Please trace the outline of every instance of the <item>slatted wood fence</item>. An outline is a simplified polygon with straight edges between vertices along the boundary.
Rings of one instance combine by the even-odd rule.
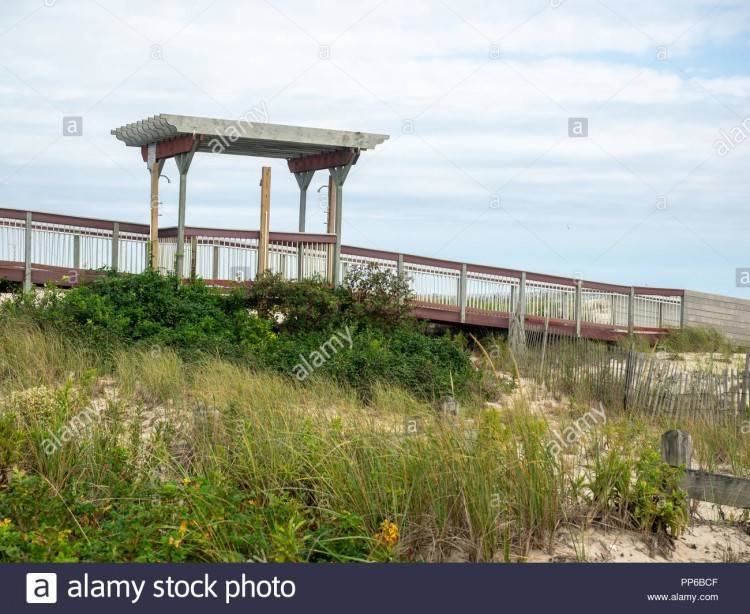
[[[569,394],[577,394],[601,401],[608,407],[619,409],[675,416],[701,415],[717,419],[747,418],[749,412],[750,372],[750,354],[746,355],[742,366],[716,358],[712,364],[699,368],[618,345],[596,342],[563,333],[553,332],[547,328],[526,326],[522,336],[510,335],[516,361],[521,375],[544,384],[549,390]]]

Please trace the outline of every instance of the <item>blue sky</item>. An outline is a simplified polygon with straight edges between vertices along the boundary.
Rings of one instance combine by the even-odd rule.
[[[391,140],[361,158],[345,185],[344,243],[605,281],[698,289],[750,298],[750,290],[735,287],[735,268],[750,267],[748,195],[750,186],[750,138],[720,156],[715,145],[723,130],[746,138],[750,112],[750,2],[680,1],[643,2],[566,0],[511,2],[434,1],[306,2],[207,0],[191,2],[103,0],[12,0],[0,6],[0,100],[4,146],[0,151],[0,206],[146,222],[148,214],[148,178],[139,153],[108,134],[111,128],[161,112],[237,119],[256,107],[266,108],[271,122],[388,133]],[[246,228],[258,227],[260,158],[201,155],[193,162],[188,179],[188,224]],[[282,160],[273,166],[272,230],[295,230],[298,187]],[[162,185],[162,226],[176,223],[177,173],[171,161],[164,169],[173,184]],[[314,191],[328,180],[319,172],[312,181],[307,229],[322,232],[325,222]],[[62,137],[62,116],[83,116],[83,137]],[[568,117],[588,117],[588,138],[568,138]]]

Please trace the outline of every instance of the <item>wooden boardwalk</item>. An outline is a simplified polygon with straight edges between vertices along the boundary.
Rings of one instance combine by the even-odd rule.
[[[417,317],[437,322],[507,329],[512,315],[517,312],[530,325],[541,324],[548,318],[550,330],[590,338],[612,340],[630,332],[655,338],[669,329],[682,326],[684,290],[618,285],[350,246],[342,246],[339,276],[342,280],[350,268],[373,263],[408,277],[415,296],[414,306]],[[0,278],[30,284],[74,285],[108,268],[127,273],[141,273],[148,265],[149,225],[0,208]],[[332,252],[336,237],[328,234],[270,232],[267,254],[259,254],[260,231],[187,227],[182,277],[199,277],[216,286],[253,282],[262,256],[268,269],[289,279],[314,276],[332,279]],[[176,228],[159,229],[158,267],[163,273],[175,274]]]

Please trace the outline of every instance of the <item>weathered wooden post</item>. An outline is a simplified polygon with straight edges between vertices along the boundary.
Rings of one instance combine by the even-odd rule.
[[[327,222],[327,233],[333,236],[336,232],[336,208],[337,206],[335,185],[332,176],[329,176],[328,188],[327,193],[328,199]],[[329,244],[327,248],[326,277],[328,282],[334,284],[334,258],[335,244]]]
[[[631,286],[629,291],[628,300],[628,334],[631,338],[634,334],[635,322],[635,289]]]
[[[220,247],[218,243],[213,246],[212,263],[212,279],[217,281],[220,277]]]
[[[150,216],[150,241],[149,245],[150,261],[151,270],[158,271],[159,267],[158,251],[159,205],[159,178],[164,164],[164,160],[158,160],[154,159],[150,159]],[[155,144],[153,156],[155,156]],[[151,151],[148,155],[151,156]]]
[[[270,228],[270,199],[271,177],[271,167],[263,167],[261,179],[261,198],[260,221],[260,226],[258,250],[258,261],[257,274],[259,275],[268,270],[269,262],[268,263]]]
[[[24,292],[30,292],[32,288],[32,234],[33,230],[32,225],[32,213],[27,210],[25,220],[24,251],[24,277],[23,288]]]
[[[77,270],[81,268],[81,243],[80,245],[81,236],[77,234],[73,238],[73,268]]]
[[[117,271],[119,267],[119,223],[114,221],[113,226],[111,244],[111,267],[112,271]]]
[[[306,229],[306,211],[307,191],[315,171],[314,170],[293,173],[300,189],[299,208],[298,233],[304,233]],[[304,278],[304,248],[303,237],[299,237],[297,248],[297,280],[300,281]]]
[[[743,378],[741,400],[741,406],[740,411],[744,411],[748,410],[748,399],[750,396],[750,351],[746,355],[746,357]]]
[[[466,318],[467,294],[467,265],[463,263],[460,270],[459,285],[459,300],[460,322],[465,324]]]
[[[194,281],[197,277],[197,263],[198,241],[198,236],[192,236],[191,238],[190,279]]]
[[[661,455],[664,462],[674,467],[685,466],[688,470],[691,465],[693,448],[691,435],[685,431],[677,429],[673,429],[663,434],[661,440]]]
[[[545,358],[546,358],[546,350],[548,341],[549,325],[549,315],[545,316],[543,336],[542,343],[542,350],[541,354],[539,376],[541,380],[543,378]]]
[[[526,304],[525,306],[526,299],[525,295],[526,283],[526,271],[521,272],[519,284],[518,295],[518,306],[517,310],[518,316],[522,330],[525,330],[525,316]]]

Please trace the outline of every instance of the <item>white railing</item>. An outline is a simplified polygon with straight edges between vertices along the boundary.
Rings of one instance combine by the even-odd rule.
[[[631,308],[633,326],[645,328],[667,328],[681,326],[682,297],[678,291],[667,292],[663,295],[643,289],[630,295],[630,288],[535,275],[523,280],[521,272],[481,267],[379,251],[343,247],[339,266],[342,280],[353,267],[371,264],[398,272],[408,279],[416,301],[432,308],[469,314],[508,314],[515,311],[522,295],[526,316],[619,329],[629,327]],[[147,226],[46,214],[31,214],[31,265],[74,270],[116,269],[121,272],[138,273],[147,269],[149,239]],[[186,229],[181,277],[194,276],[217,282],[245,282],[254,280],[258,269],[259,241],[258,232]],[[328,266],[333,254],[332,236],[298,233],[271,233],[268,255],[268,269],[290,280],[315,277],[326,278],[331,274]],[[26,211],[0,209],[0,263],[17,263],[26,271],[27,228]],[[174,275],[177,247],[174,228],[160,232],[158,259],[160,271]],[[465,301],[462,306],[462,288],[465,288]]]

